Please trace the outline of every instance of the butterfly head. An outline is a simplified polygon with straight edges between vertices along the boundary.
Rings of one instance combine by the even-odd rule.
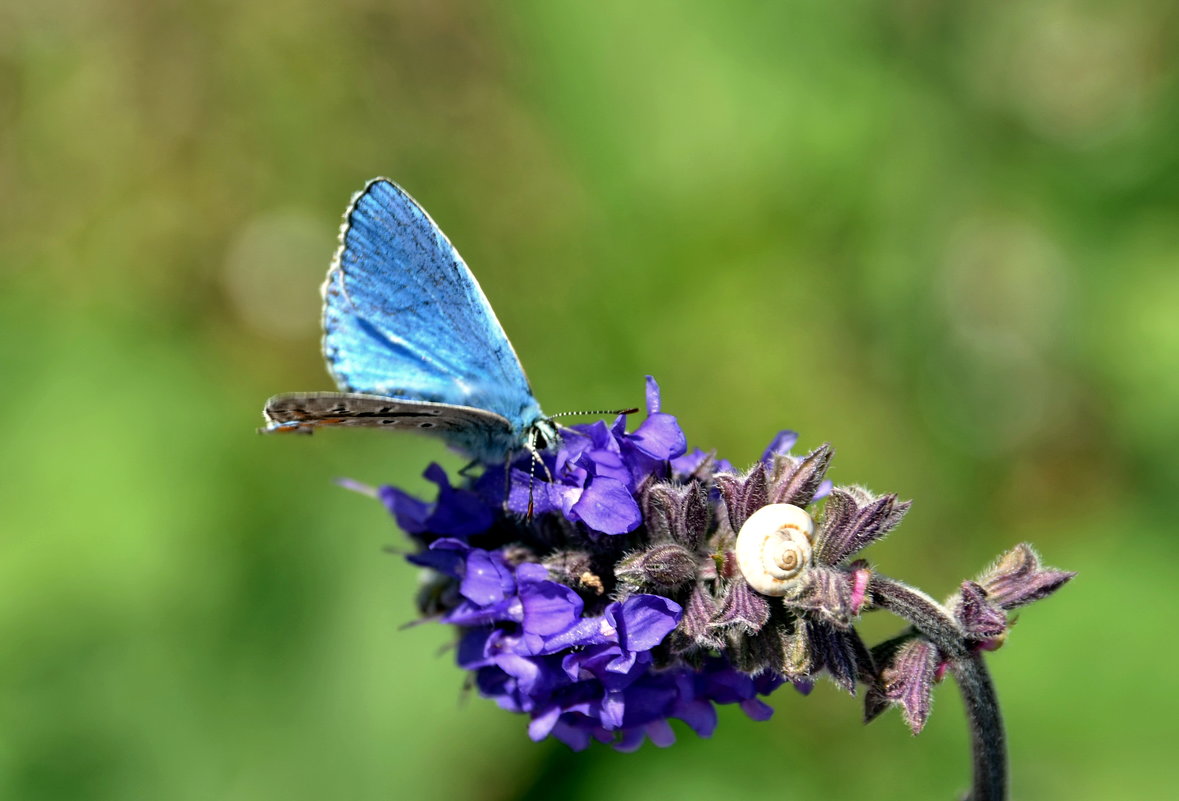
[[[561,440],[558,425],[550,418],[541,417],[531,424],[527,433],[529,450],[538,451],[544,451],[556,446]]]

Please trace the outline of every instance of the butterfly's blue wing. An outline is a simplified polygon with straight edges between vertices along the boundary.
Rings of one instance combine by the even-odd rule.
[[[409,195],[387,179],[374,179],[354,199],[345,216],[340,245],[324,285],[324,352],[329,369],[343,392],[484,410],[507,421],[510,433],[498,434],[494,426],[478,427],[466,434],[441,432],[453,444],[481,458],[489,459],[523,447],[528,430],[544,419],[516,355],[475,278],[441,230]]]

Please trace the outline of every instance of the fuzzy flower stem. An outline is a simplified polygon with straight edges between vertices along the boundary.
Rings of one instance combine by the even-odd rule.
[[[973,754],[973,789],[965,801],[1003,801],[1007,796],[1006,748],[1003,725],[996,694],[981,652],[975,652],[965,657],[951,660],[950,666],[959,686],[970,722]]]
[[[966,642],[964,633],[952,615],[941,605],[925,594],[893,579],[874,573],[869,584],[874,606],[888,610],[905,620],[940,649],[950,664],[950,669],[958,682],[971,728],[973,757],[973,788],[964,801],[1004,801],[1007,797],[1007,778],[1005,736],[995,691],[981,654],[972,650]]]
[[[941,650],[946,657],[956,659],[967,655],[969,650],[965,642],[965,634],[953,617],[943,606],[926,594],[895,579],[875,573],[870,578],[869,589],[875,606],[886,609],[905,620]]]

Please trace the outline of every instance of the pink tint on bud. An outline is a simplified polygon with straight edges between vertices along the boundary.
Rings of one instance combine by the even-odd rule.
[[[941,661],[936,668],[934,676],[936,682],[941,682],[949,666],[949,661]]]
[[[867,569],[858,569],[853,574],[853,585],[851,597],[851,606],[853,614],[858,614],[864,602],[871,572]]]

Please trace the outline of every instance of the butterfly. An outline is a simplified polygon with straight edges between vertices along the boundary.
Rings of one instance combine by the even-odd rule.
[[[265,403],[263,433],[290,432],[311,433],[320,427],[359,426],[423,432],[441,437],[448,445],[482,463],[498,463],[523,450],[540,451],[558,442],[558,426],[542,413],[515,352],[476,279],[443,232],[409,194],[387,178],[375,178],[356,194],[344,215],[339,245],[323,285],[323,354],[340,392],[281,393]]]

